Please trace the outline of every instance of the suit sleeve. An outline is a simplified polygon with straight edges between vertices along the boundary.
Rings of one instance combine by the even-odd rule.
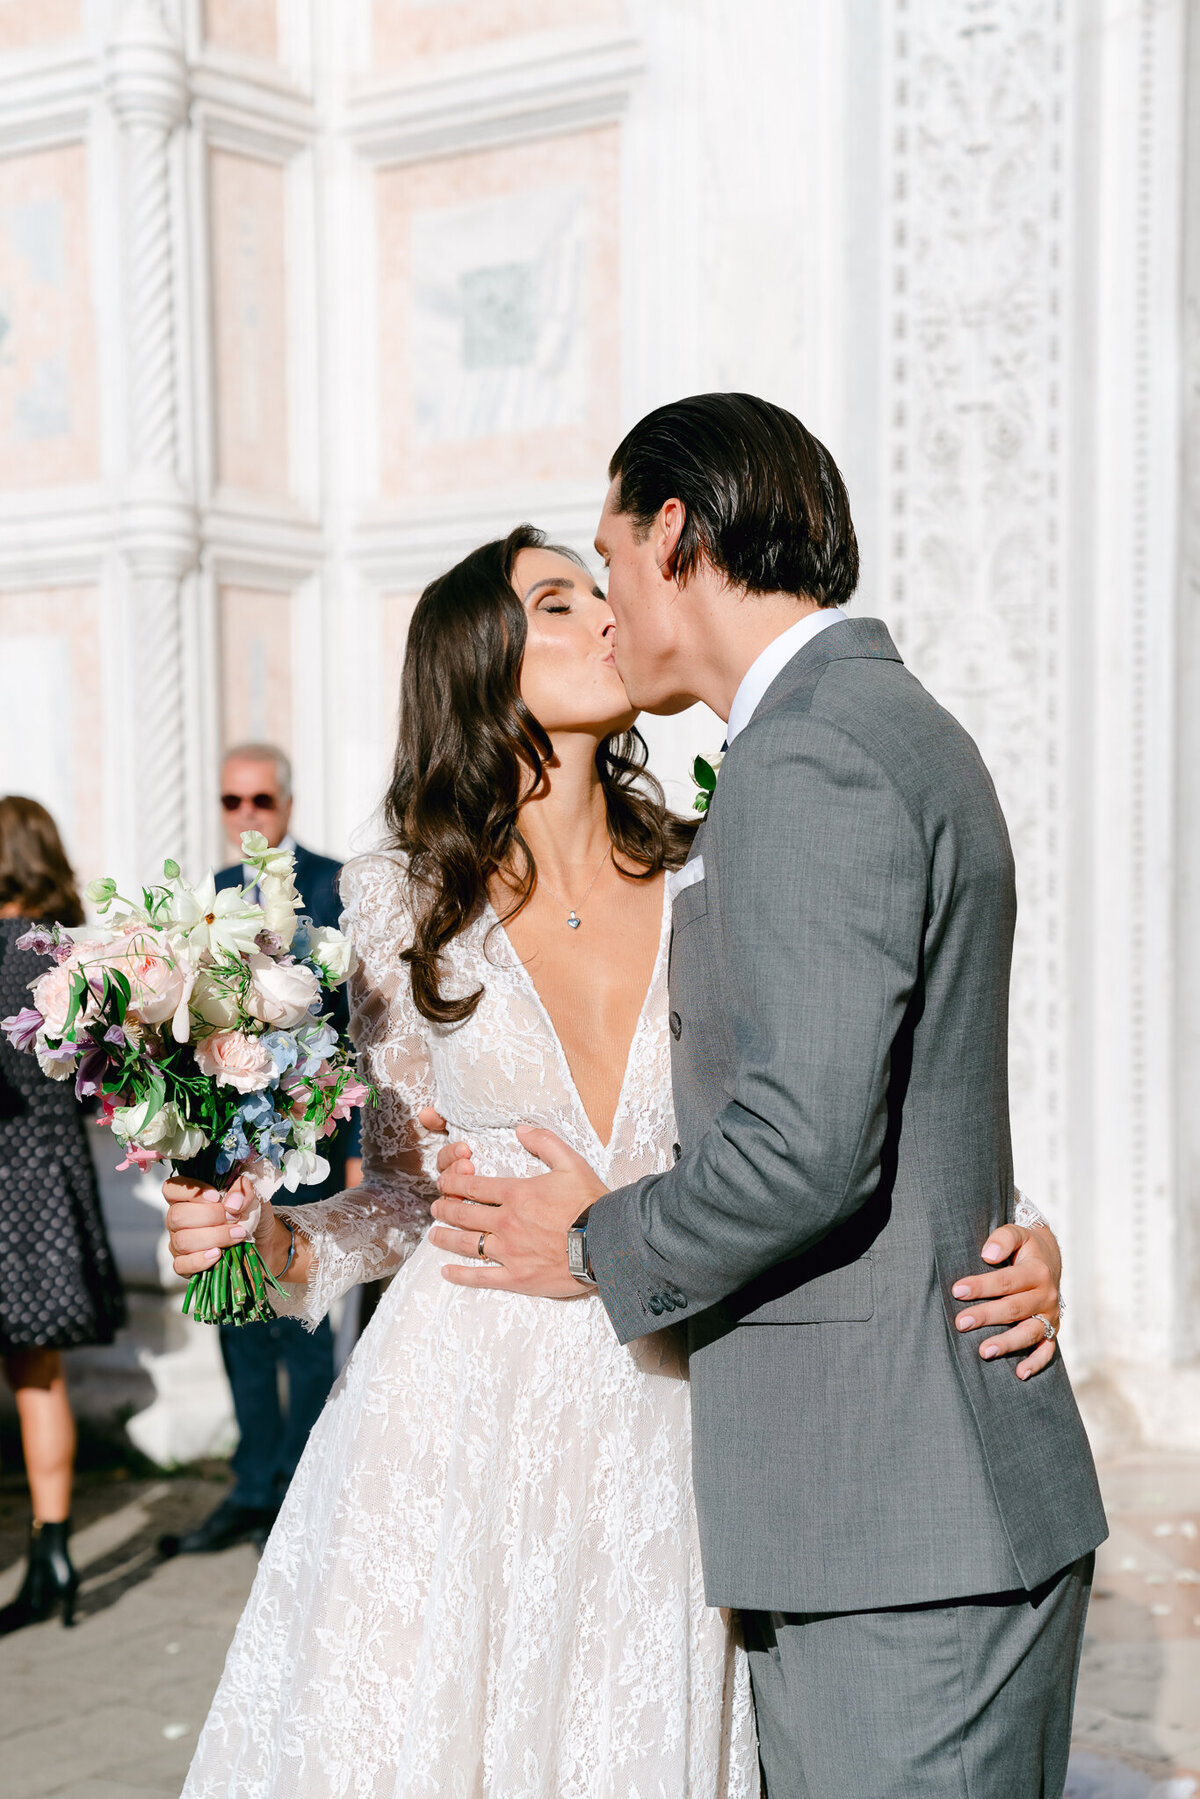
[[[622,1342],[712,1306],[776,1264],[801,1254],[858,1211],[877,1187],[886,1125],[891,1048],[918,978],[928,885],[926,850],[907,811],[883,770],[850,737],[818,719],[764,720],[739,755],[727,758],[704,836],[711,902],[705,929],[705,952],[723,960],[715,990],[727,994],[736,1063],[726,1102],[703,1138],[670,1170],[609,1194],[591,1209],[588,1252],[606,1308]],[[683,1015],[681,1030],[703,1032],[706,1024]]]

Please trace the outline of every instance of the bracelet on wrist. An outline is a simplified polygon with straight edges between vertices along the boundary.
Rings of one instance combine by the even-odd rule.
[[[297,1234],[290,1220],[282,1217],[279,1221],[289,1233],[289,1250],[285,1261],[276,1278],[281,1279],[285,1278],[295,1256]]]

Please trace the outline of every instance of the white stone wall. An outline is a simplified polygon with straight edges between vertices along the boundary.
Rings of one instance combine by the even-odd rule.
[[[1200,6],[1187,0],[411,0],[0,0],[0,786],[39,793],[62,820],[81,871],[134,877],[169,848],[198,866],[222,854],[215,800],[220,743],[264,733],[287,741],[297,763],[299,835],[334,853],[368,841],[388,761],[405,628],[419,587],[458,553],[526,516],[586,549],[603,494],[606,455],[634,417],[680,392],[744,386],[789,404],[830,444],[847,472],[864,552],[863,608],[887,617],[912,667],[980,738],[1010,819],[1022,882],[1011,1045],[1019,1176],[1060,1224],[1068,1255],[1069,1347],[1099,1425],[1200,1444],[1197,1354],[1200,1026],[1200,770],[1198,240]],[[720,740],[700,713],[647,725],[655,762],[684,806],[691,754]]]

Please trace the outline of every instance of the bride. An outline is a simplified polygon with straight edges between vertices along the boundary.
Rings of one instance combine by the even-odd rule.
[[[651,780],[612,651],[613,615],[583,565],[525,525],[475,552],[427,589],[414,613],[404,669],[402,723],[387,813],[392,849],[348,864],[341,889],[359,960],[352,984],[352,1031],[380,1103],[364,1115],[364,1183],[353,1192],[296,1210],[262,1205],[253,1240],[289,1291],[276,1307],[315,1323],[350,1286],[398,1270],[314,1430],[270,1538],[185,1785],[191,1799],[752,1799],[760,1783],[747,1668],[732,1617],[705,1607],[689,1474],[690,1428],[686,1362],[672,1331],[620,1348],[594,1290],[568,1306],[448,1283],[441,1271],[456,1261],[427,1237],[438,1155],[417,1116],[431,1105],[470,1145],[481,1174],[535,1172],[514,1127],[549,1126],[614,1187],[669,1165],[673,1135],[666,994],[670,912],[664,873],[684,861],[693,827],[670,814]],[[245,1234],[253,1196],[172,1179],[165,1187],[175,1269],[189,1275]],[[1021,1274],[975,1277],[973,1299],[1015,1284],[1004,1318],[1056,1313],[1057,1247],[1049,1233],[1012,1227],[998,1234]]]

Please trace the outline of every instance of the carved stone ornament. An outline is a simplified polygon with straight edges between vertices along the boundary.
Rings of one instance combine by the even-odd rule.
[[[1057,0],[893,0],[891,149],[889,547],[898,641],[918,674],[976,737],[996,779],[1017,855],[1022,900],[1013,974],[1013,1097],[1019,1135],[1036,1155],[1041,1195],[1054,1207],[1059,1158],[1061,801],[1058,775],[1060,566],[1063,517],[1060,321],[1061,305],[1064,16]]]

